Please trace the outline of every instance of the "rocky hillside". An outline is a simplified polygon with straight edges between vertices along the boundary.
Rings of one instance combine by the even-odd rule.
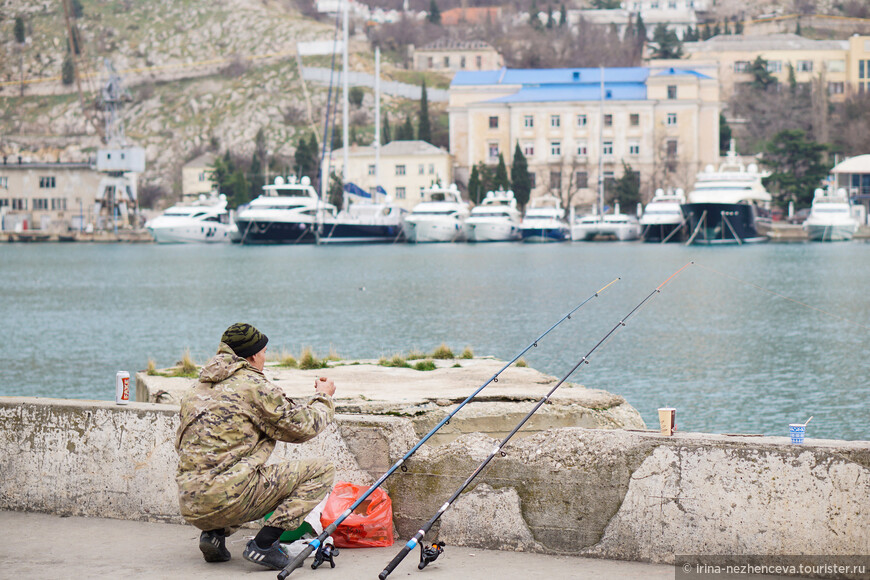
[[[248,154],[254,150],[254,137],[262,127],[268,148],[276,158],[290,160],[301,130],[320,129],[327,98],[327,87],[301,83],[296,54],[297,41],[333,41],[334,27],[302,16],[291,1],[278,0],[81,0],[83,15],[75,21],[81,32],[85,78],[82,85],[86,109],[106,77],[103,58],[110,59],[134,98],[122,111],[128,141],[146,148],[147,169],[142,179],[145,185],[158,186],[168,193],[179,193],[181,165],[208,149]],[[60,79],[67,34],[62,3],[58,0],[1,0],[3,18],[0,22],[0,151],[7,155],[22,154],[33,159],[75,161],[92,156],[100,141],[97,131],[86,119],[75,83],[65,87]],[[352,42],[352,69],[372,71],[372,57],[365,42]],[[371,123],[372,94],[366,94],[363,109],[354,113],[354,121],[363,132]],[[27,39],[22,47],[15,42],[14,21],[19,15],[26,21]],[[329,57],[305,57],[305,66],[329,65]],[[388,110],[408,105],[395,102],[383,103]]]

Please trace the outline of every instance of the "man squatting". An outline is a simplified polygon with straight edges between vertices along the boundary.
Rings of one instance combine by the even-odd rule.
[[[203,366],[197,383],[183,395],[175,445],[180,458],[176,477],[181,515],[190,523],[201,530],[200,549],[206,562],[230,561],[231,555],[225,545],[225,538],[245,523],[262,518],[270,511],[274,512],[267,523],[245,547],[243,556],[246,560],[276,570],[284,568],[291,561],[278,542],[283,531],[296,529],[332,488],[334,466],[322,459],[294,461],[265,465],[278,440],[295,443],[308,441],[324,430],[334,417],[334,382],[323,378],[315,381],[315,394],[305,402],[293,401],[263,375],[267,337],[249,324],[235,323],[223,333],[217,354]]]

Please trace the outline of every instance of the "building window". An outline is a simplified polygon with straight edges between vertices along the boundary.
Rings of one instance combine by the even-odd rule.
[[[865,78],[865,63],[863,60],[859,60],[859,76],[860,80]]]
[[[674,0],[670,0],[668,3],[668,8],[674,10],[672,9],[676,9],[676,3]]]
[[[796,70],[799,72],[813,72],[813,61],[809,60],[798,60]]]
[[[748,72],[750,65],[750,61],[735,61],[733,67],[734,72],[737,73]]]
[[[39,184],[39,188],[55,188],[56,186],[55,176],[51,176],[49,177],[40,177]]]
[[[434,164],[429,164],[429,174],[434,176],[435,170]]]
[[[551,115],[550,120],[551,124],[551,128],[560,128],[561,123],[561,119],[560,115]]]
[[[65,211],[67,208],[67,202],[66,198],[51,198],[51,209],[57,211]]]
[[[562,177],[561,172],[555,171],[550,173],[550,190],[561,190],[562,183]]]
[[[635,142],[631,142],[633,143],[629,143],[629,154],[635,156],[636,156],[640,154],[640,148],[639,143]]]
[[[676,139],[671,139],[666,142],[666,153],[668,161],[667,166],[668,170],[672,172],[676,170],[676,163],[675,163],[678,153],[678,143]]]
[[[534,145],[531,143],[527,143],[523,145],[523,155],[528,158],[534,157]]]
[[[675,85],[668,85],[667,90],[667,97],[669,100],[673,100],[677,99],[677,86]]]
[[[611,114],[606,114],[603,116],[604,120],[604,126],[607,127],[612,127],[613,123],[613,115]]]
[[[406,195],[406,188],[404,187],[397,187],[395,190],[395,194],[397,199],[405,199]]]
[[[534,116],[532,115],[528,115],[524,116],[524,127],[527,128],[533,128],[534,126]]]
[[[845,82],[829,82],[828,85],[829,90],[829,94],[833,95],[836,94],[843,94],[845,90]]]
[[[7,207],[9,207],[9,203],[10,201],[9,199],[1,198],[0,199],[0,208]]]
[[[430,69],[434,68],[434,58],[430,56],[430,57],[427,58],[428,66],[429,70]]]
[[[588,188],[588,173],[584,171],[578,171],[575,175],[576,188]]]
[[[198,174],[198,180],[199,182],[203,182],[206,181],[206,172],[203,171]]]
[[[418,175],[425,175],[425,164],[418,164]]]
[[[499,147],[497,143],[489,143],[487,147],[488,151],[488,157],[490,160],[494,160],[498,158],[499,152]]]
[[[845,72],[846,70],[845,60],[839,59],[841,60],[831,60],[827,61],[826,66],[828,72],[839,72],[837,73]]]
[[[782,71],[782,62],[777,60],[776,61],[770,60],[772,61],[767,61],[767,64],[766,68],[769,73],[777,73]]]
[[[659,7],[659,2],[654,0],[650,4],[650,8],[653,9],[658,9]]]
[[[12,209],[15,210],[22,210],[22,211],[27,209],[27,200],[23,198],[14,198],[10,201],[12,201]]]
[[[8,189],[8,177],[4,176],[0,176],[0,188],[7,189]]]
[[[499,122],[498,124],[499,118],[496,116],[490,116],[489,119],[489,128],[492,129],[498,129],[498,128]]]
[[[460,63],[460,67],[461,69],[465,69],[466,67],[466,58],[465,56],[461,56]]]
[[[48,198],[35,198],[33,201],[33,210],[48,210],[49,206]]]
[[[577,117],[577,127],[586,127],[587,123],[587,115],[583,114],[578,114]]]
[[[444,56],[443,58],[443,62],[444,68],[449,68],[450,64],[450,57],[448,56]]]
[[[536,174],[533,172],[529,172],[530,183],[530,187],[531,189],[535,189],[536,185]]]
[[[482,67],[482,56],[478,55],[477,57],[476,55],[476,65],[477,69],[481,69]]]
[[[369,164],[368,167],[368,175],[370,175],[372,176],[376,174],[376,166],[373,164]]]
[[[630,126],[639,126],[639,114],[630,114]]]
[[[611,141],[604,141],[603,143],[602,154],[605,156],[612,156],[613,154],[613,142]]]
[[[615,185],[615,175],[613,171],[606,171],[603,173],[604,183],[604,187],[608,190],[612,189]]]
[[[404,165],[396,165],[396,176],[402,176],[406,175],[406,166]]]
[[[561,155],[561,141],[552,141],[550,144],[550,155],[553,157],[557,157]]]
[[[577,155],[580,157],[586,157],[588,154],[588,150],[587,145],[584,141],[583,143],[579,143],[577,147]]]
[[[677,124],[677,114],[675,113],[668,113],[666,118],[667,120],[667,125],[670,126],[676,126]]]

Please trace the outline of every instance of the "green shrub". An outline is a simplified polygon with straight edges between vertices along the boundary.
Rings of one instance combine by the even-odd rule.
[[[528,365],[524,358],[520,358],[516,363],[516,366],[519,367],[527,367]]]
[[[432,353],[431,357],[435,359],[451,359],[455,358],[453,351],[445,344],[447,343],[443,343]]]
[[[382,366],[390,367],[403,368],[409,368],[410,366],[402,355],[397,353],[393,355],[391,359],[386,359],[385,357],[381,357],[378,364]]]
[[[149,357],[146,370],[146,374],[150,376],[154,376],[158,374],[156,368],[156,364],[153,358]]]
[[[460,358],[465,359],[473,359],[474,355],[473,351],[470,346],[466,346],[464,350],[462,352],[460,356]]]
[[[424,359],[427,355],[421,351],[417,349],[412,349],[405,358],[408,360],[413,360]]]
[[[414,365],[413,369],[420,371],[428,371],[435,370],[437,367],[433,360],[429,359],[425,359],[418,362]]]
[[[328,366],[326,360],[321,360],[317,359],[315,354],[310,347],[305,347],[302,352],[298,361],[298,368],[302,370],[306,370],[326,368]]]

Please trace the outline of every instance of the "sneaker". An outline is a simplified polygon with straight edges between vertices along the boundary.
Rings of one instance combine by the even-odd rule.
[[[202,531],[200,538],[200,549],[206,562],[224,562],[231,560],[231,555],[225,545],[225,536],[215,531]]]
[[[243,557],[247,560],[274,570],[283,570],[291,561],[287,554],[280,546],[280,540],[276,540],[274,544],[267,549],[260,548],[252,538],[247,544],[243,553]]]

